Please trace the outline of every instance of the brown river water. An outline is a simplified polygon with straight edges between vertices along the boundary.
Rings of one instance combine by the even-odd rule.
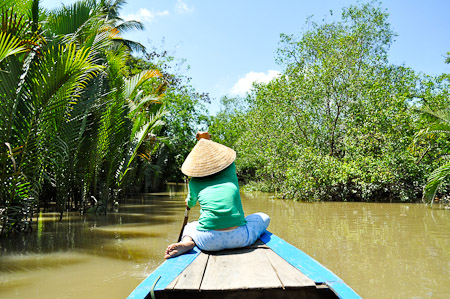
[[[358,203],[305,203],[273,199],[270,194],[258,193],[242,193],[243,206],[246,214],[261,211],[271,215],[270,231],[307,253],[335,273],[364,298],[450,298],[450,210],[432,209],[420,204]],[[141,195],[131,198],[116,211],[112,211],[106,216],[65,214],[62,222],[58,222],[58,216],[52,213],[42,214],[31,235],[0,241],[0,299],[13,298],[124,298],[150,273],[163,262],[163,253],[167,245],[176,241],[182,224],[184,208],[185,187],[172,185],[163,193]],[[199,209],[194,207],[189,216],[190,220],[198,219]]]

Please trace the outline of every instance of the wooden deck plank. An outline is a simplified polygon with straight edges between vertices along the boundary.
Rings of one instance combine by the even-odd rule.
[[[263,293],[265,297],[274,298],[337,298],[361,298],[337,276],[300,250],[276,236],[267,231],[261,236],[260,241],[247,248],[210,253],[201,253],[197,247],[183,255],[167,260],[146,278],[130,295],[127,299],[143,299],[148,297],[150,290],[154,289],[157,298],[211,298],[216,295],[222,299],[225,293],[229,298],[260,298]],[[308,277],[320,284],[315,288]],[[286,263],[297,269],[292,269]],[[304,274],[308,276],[305,280]]]
[[[235,250],[229,250],[213,254],[211,254],[206,267],[205,273],[200,290],[231,290],[235,289],[264,288],[282,288],[282,285],[271,265],[264,251],[270,249],[260,248],[246,248]]]
[[[283,258],[292,265],[298,269],[317,283],[325,283],[328,281],[341,281],[341,279],[314,259],[299,249],[290,244],[278,237],[267,231],[259,238],[265,243],[265,244],[269,246],[272,250]]]
[[[282,283],[284,287],[288,288],[299,287],[315,287],[316,285],[314,281],[305,275],[287,262],[277,254],[273,251],[269,249],[264,251],[268,257],[269,260]]]
[[[279,255],[289,263],[313,280],[318,284],[324,283],[337,293],[345,293],[346,299],[357,299],[361,298],[356,292],[347,285],[336,275],[317,261],[302,251],[275,235],[267,231],[261,235],[260,239],[276,253]]]
[[[196,291],[200,290],[200,286],[202,281],[205,270],[209,257],[209,255],[202,252],[178,277],[171,284],[170,283],[166,289],[187,290],[196,290]]]
[[[166,290],[170,290],[174,289],[175,286],[181,276],[183,275],[184,271],[186,271],[186,269],[179,275],[168,285],[167,286],[165,289]]]

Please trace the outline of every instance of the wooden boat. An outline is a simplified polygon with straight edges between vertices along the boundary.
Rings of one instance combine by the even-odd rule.
[[[152,273],[129,295],[128,299],[163,298],[269,298],[362,298],[337,276],[305,253],[270,232],[266,231],[254,245],[245,248],[213,252],[202,252],[196,247],[186,254],[167,260]]]

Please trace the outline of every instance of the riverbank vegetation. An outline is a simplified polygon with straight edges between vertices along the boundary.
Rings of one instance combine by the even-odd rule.
[[[298,200],[387,201],[417,201],[422,197],[432,203],[436,196],[444,198],[449,167],[445,157],[448,151],[449,77],[445,75],[434,77],[419,73],[403,65],[394,65],[389,62],[389,48],[396,39],[388,20],[388,13],[375,3],[361,4],[343,9],[342,14],[317,23],[309,19],[303,32],[297,35],[281,34],[277,58],[283,72],[268,84],[255,84],[248,97],[222,97],[222,110],[214,116],[208,116],[204,104],[209,102],[208,95],[197,92],[190,84],[190,79],[173,70],[173,64],[182,67],[183,63],[169,56],[165,50],[148,52],[140,43],[122,38],[125,31],[143,29],[140,22],[122,20],[119,15],[124,0],[85,0],[50,11],[42,9],[36,0],[17,1],[7,0],[1,3],[0,61],[0,235],[27,230],[34,214],[40,209],[54,209],[62,215],[67,210],[105,214],[108,207],[129,194],[159,190],[166,181],[184,181],[179,167],[195,143],[195,134],[198,124],[208,122],[214,140],[234,148],[238,153],[237,165],[240,178],[246,183],[246,188],[274,192],[281,197]]]
[[[330,19],[319,23],[309,20],[300,36],[282,34],[276,59],[283,69],[282,73],[268,84],[256,84],[246,98],[223,98],[223,109],[211,121],[211,133],[218,136],[220,141],[236,149],[239,157],[237,164],[239,174],[247,181],[247,188],[275,192],[281,197],[302,200],[381,201],[418,201],[431,171],[442,163],[441,155],[448,149],[448,136],[441,136],[449,130],[431,126],[433,120],[444,120],[432,111],[443,110],[442,114],[447,114],[449,102],[449,87],[448,76],[432,77],[418,73],[404,65],[394,65],[389,62],[388,51],[396,36],[388,21],[388,13],[372,3],[344,8],[341,17],[337,18],[331,14]],[[449,172],[447,163],[431,176],[425,199],[429,202],[434,200],[435,187],[444,181]]]
[[[104,214],[109,206],[127,194],[146,191],[159,184],[167,169],[177,168],[180,159],[174,161],[166,157],[180,150],[180,141],[187,135],[194,136],[193,129],[175,126],[188,126],[198,121],[197,106],[208,96],[198,94],[190,87],[187,79],[167,71],[163,62],[172,59],[162,54],[148,54],[139,59],[133,58],[132,53],[145,54],[145,48],[137,42],[124,39],[121,35],[124,31],[143,29],[142,23],[134,21],[123,21],[118,15],[124,0],[81,1],[50,11],[39,8],[39,1],[29,1],[3,1],[0,9],[2,22],[0,40],[0,137],[2,149],[0,159],[0,235],[27,230],[36,208],[54,209],[62,215],[67,210]],[[185,136],[174,132],[182,129]]]

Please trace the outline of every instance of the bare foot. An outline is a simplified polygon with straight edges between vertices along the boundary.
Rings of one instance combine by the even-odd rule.
[[[183,241],[169,245],[166,250],[164,258],[167,259],[181,255],[191,250],[195,245],[195,243],[191,240],[187,240],[183,239]]]

